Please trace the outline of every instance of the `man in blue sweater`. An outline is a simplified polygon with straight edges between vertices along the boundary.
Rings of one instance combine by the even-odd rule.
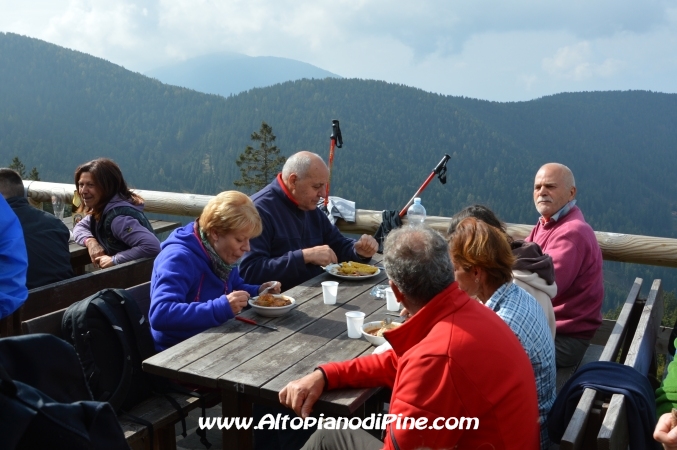
[[[240,268],[241,274],[248,283],[259,284],[266,280],[274,279],[281,281],[284,291],[322,273],[321,266],[344,261],[367,262],[378,249],[377,241],[371,236],[363,235],[358,241],[344,237],[316,205],[325,194],[330,172],[321,157],[311,152],[303,151],[291,156],[286,162],[282,171],[273,182],[251,197],[262,219],[263,233],[250,241],[251,250],[243,259]]]
[[[4,197],[0,196],[0,319],[10,315],[24,303],[28,294],[26,287],[26,276],[28,263],[26,249],[21,226],[17,217],[5,200]]]

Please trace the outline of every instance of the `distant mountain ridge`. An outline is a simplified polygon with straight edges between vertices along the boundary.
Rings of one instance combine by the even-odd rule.
[[[400,209],[446,152],[451,155],[446,186],[434,180],[421,197],[429,215],[450,216],[470,203],[486,203],[506,222],[535,223],[537,216],[532,199],[533,176],[540,165],[554,160],[569,165],[576,175],[579,205],[589,223],[599,231],[677,237],[673,211],[677,211],[677,95],[641,91],[564,93],[527,102],[501,103],[438,95],[405,86],[369,80],[344,79],[296,80],[224,98],[162,83],[98,58],[41,41],[9,33],[0,33],[0,165],[8,165],[13,156],[19,156],[27,167],[37,167],[44,181],[71,182],[76,165],[102,155],[117,160],[133,188],[211,194],[234,188],[233,182],[240,174],[234,162],[264,120],[271,126],[284,156],[306,148],[327,157],[332,119],[340,119],[345,147],[336,151],[332,181],[332,194],[356,201],[358,209]],[[674,269],[636,268],[615,269],[619,279],[663,277],[666,290],[675,289]],[[621,288],[617,297],[627,295],[627,288]]]
[[[155,78],[163,83],[192,89],[200,92],[220,95],[226,97],[254,88],[271,86],[275,84],[307,78],[311,79],[342,78],[337,75],[307,63],[286,58],[265,56],[259,57],[253,57],[236,53],[223,52],[200,56],[181,62],[148,71],[145,75]]]

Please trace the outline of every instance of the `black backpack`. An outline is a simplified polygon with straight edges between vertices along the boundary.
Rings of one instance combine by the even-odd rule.
[[[142,361],[154,355],[155,351],[148,321],[135,302],[126,291],[119,289],[105,289],[68,307],[62,319],[62,336],[74,346],[80,358],[88,384],[95,400],[109,402],[115,411],[127,410],[152,395],[154,379],[142,371],[141,365]]]
[[[152,424],[127,412],[137,404],[149,397],[155,392],[161,393],[179,413],[182,425],[182,436],[187,436],[185,416],[179,404],[167,392],[177,392],[199,398],[202,406],[202,416],[206,418],[205,403],[202,395],[170,382],[165,379],[142,372],[141,362],[156,353],[149,322],[136,303],[124,289],[105,289],[68,307],[64,313],[62,321],[62,335],[74,346],[82,364],[87,381],[95,400],[109,402],[115,411],[123,413],[133,421],[146,426],[149,430],[151,447],[153,448],[153,435]],[[198,428],[196,432],[200,437],[202,442],[208,449],[211,445],[207,440],[205,431]]]
[[[69,344],[54,336],[46,334],[34,334],[0,339],[0,449],[31,449],[46,448],[58,450],[107,450],[128,449],[124,434],[113,410],[108,403],[93,401],[85,380],[83,371],[75,351]]]

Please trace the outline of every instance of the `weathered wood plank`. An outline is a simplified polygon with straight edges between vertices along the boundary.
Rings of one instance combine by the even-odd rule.
[[[652,362],[656,355],[655,348],[656,336],[663,314],[662,280],[654,280],[645,304],[624,364],[633,368],[643,375],[647,375]],[[597,437],[598,448],[611,449],[626,449],[628,445],[627,418],[625,411],[625,397],[620,394],[614,394]]]
[[[326,362],[316,356],[317,349],[329,343],[334,346],[339,347],[346,344],[347,335],[342,339],[334,340],[346,334],[346,323],[345,312],[353,310],[358,310],[369,314],[384,307],[384,301],[372,298],[368,292],[363,292],[341,307],[337,308],[285,339],[277,343],[221,377],[228,380],[218,384],[225,389],[234,383],[245,385],[245,393],[260,396],[259,387],[266,383],[290,367],[296,364],[302,359],[311,359],[316,365]],[[357,351],[351,357],[359,354],[371,346],[364,339],[357,339],[360,344]]]
[[[623,344],[628,341],[628,336],[632,337],[634,333],[633,327],[637,313],[638,296],[643,282],[642,278],[636,278],[625,302],[618,319],[615,324],[600,356],[599,361],[614,361],[623,348]],[[563,436],[560,446],[561,450],[576,450],[581,449],[584,441],[593,403],[597,395],[596,391],[592,389],[585,389]],[[592,434],[588,431],[587,435]]]
[[[661,280],[654,280],[648,297],[640,318],[639,323],[625,361],[625,364],[634,368],[643,375],[647,374],[651,360],[655,354],[655,345],[657,332],[663,315],[663,304],[662,285]]]
[[[222,325],[211,329],[190,338],[144,361],[143,366],[144,370],[154,374],[169,377],[176,377],[178,372],[189,364],[212,353],[227,344],[255,330],[253,326],[237,321],[229,321]],[[284,293],[294,298],[299,306],[295,309],[302,308],[305,303],[318,295],[317,291],[320,281],[316,280],[304,283]],[[259,323],[266,324],[273,319],[259,316],[251,310],[242,312],[242,316],[253,319]]]
[[[173,424],[180,420],[180,414],[164,396],[156,395],[140,403],[131,410],[130,414],[152,423],[156,433],[155,440],[159,442],[159,437],[157,433],[162,429],[169,426],[175,438],[175,434]],[[118,418],[128,443],[131,445],[138,441],[148,439],[148,429],[143,425],[134,422],[123,415]],[[177,393],[168,394],[176,401],[184,412],[191,411],[199,406],[199,398]]]
[[[227,322],[190,338],[144,361],[143,366],[144,370],[154,374],[169,377],[176,376],[176,372],[198,359],[210,354],[216,350],[252,331],[252,326],[239,322],[235,323]],[[284,292],[295,299],[300,308],[306,302],[320,296],[318,289],[322,281],[336,279],[327,275],[321,275]],[[269,323],[272,319],[259,316],[252,311],[244,311],[242,315],[263,324]],[[350,282],[353,286],[371,286],[373,279]],[[375,255],[371,263],[377,263],[381,261],[383,255]],[[339,294],[338,303],[343,303],[343,294]],[[339,289],[344,289],[342,284]]]
[[[311,372],[321,363],[351,359],[366,352],[371,352],[373,347],[361,339],[349,339],[345,331],[336,338],[326,343],[314,352],[311,358],[307,357],[300,360],[283,371],[263,385],[260,390],[261,397],[273,400],[278,400],[278,394],[289,382],[302,377]],[[319,400],[316,411],[345,416],[350,415],[365,400],[372,395],[375,390],[371,389],[343,389],[325,392]],[[365,343],[370,346],[365,349]]]
[[[147,258],[139,260],[132,261],[98,271],[76,277],[31,290],[28,297],[21,310],[21,316],[23,320],[31,319],[69,306],[73,303],[106,288],[126,288],[144,283],[149,281],[152,273],[154,258]]]
[[[614,394],[611,399],[609,406],[599,431],[597,438],[597,450],[627,450],[629,438],[626,412],[625,399],[622,394]]]
[[[613,361],[618,354],[625,337],[630,333],[630,337],[635,330],[630,330],[628,326],[631,318],[633,307],[637,300],[640,292],[643,281],[641,278],[636,278],[630,291],[609,338],[605,345],[605,349],[600,358],[600,361]]]
[[[336,305],[325,305],[321,300],[321,295],[314,297],[312,303],[308,300],[285,316],[274,319],[268,322],[278,328],[276,332],[249,325],[254,330],[212,352],[209,357],[200,359],[182,369],[179,375],[185,377],[185,381],[192,382],[207,383],[210,387],[218,379],[231,370],[249,360],[335,310],[341,307],[357,295],[367,291],[371,288],[372,284],[365,284],[364,281],[348,282],[339,284],[339,291]],[[218,383],[221,389],[239,389],[234,383],[229,386],[226,381]]]
[[[588,389],[584,390],[580,400],[563,436],[560,445],[560,450],[577,450],[582,448],[583,439],[586,429],[592,406],[598,393],[593,389]]]
[[[320,364],[335,361],[341,361],[372,353],[374,347],[361,339],[351,339],[347,337],[345,329],[342,333],[333,339],[325,343],[310,355],[305,357],[274,377],[260,388],[260,397],[274,402],[278,401],[278,393],[289,382],[302,377],[311,372]],[[316,413],[322,413],[339,416],[348,416],[356,412],[362,404],[381,388],[371,389],[344,389],[325,392],[318,401],[314,409]],[[380,307],[365,317],[365,322],[384,319],[385,303],[382,299],[377,300],[369,299]]]
[[[605,260],[673,267],[677,267],[677,239],[595,231],[596,236]],[[145,199],[145,211],[149,212],[196,217],[213,196],[143,190],[133,190]],[[356,210],[356,223],[347,223],[341,219],[336,224],[342,232],[358,234],[366,233],[374,235],[381,221],[381,211],[365,210]],[[74,186],[70,184],[23,180],[29,201],[50,201],[52,188],[64,188],[71,198]],[[523,239],[529,234],[534,224],[513,224],[507,223],[508,234],[517,239]],[[427,216],[426,223],[441,232],[445,232],[450,219],[446,217]]]
[[[23,334],[31,334],[42,333],[51,334],[60,337],[62,336],[61,327],[62,319],[66,310],[65,308],[60,310],[22,322],[22,330]]]

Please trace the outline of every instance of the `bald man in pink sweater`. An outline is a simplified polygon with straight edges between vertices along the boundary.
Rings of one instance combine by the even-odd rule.
[[[575,203],[576,188],[573,174],[569,168],[561,164],[550,163],[541,167],[536,175],[534,185],[534,202],[541,217],[525,241],[537,242],[544,252],[550,255],[553,261],[558,292],[552,300],[556,323],[556,359],[557,367],[575,366],[580,362],[592,338],[602,321],[601,310],[604,296],[602,262],[602,254],[593,230],[585,221],[582,213]]]

